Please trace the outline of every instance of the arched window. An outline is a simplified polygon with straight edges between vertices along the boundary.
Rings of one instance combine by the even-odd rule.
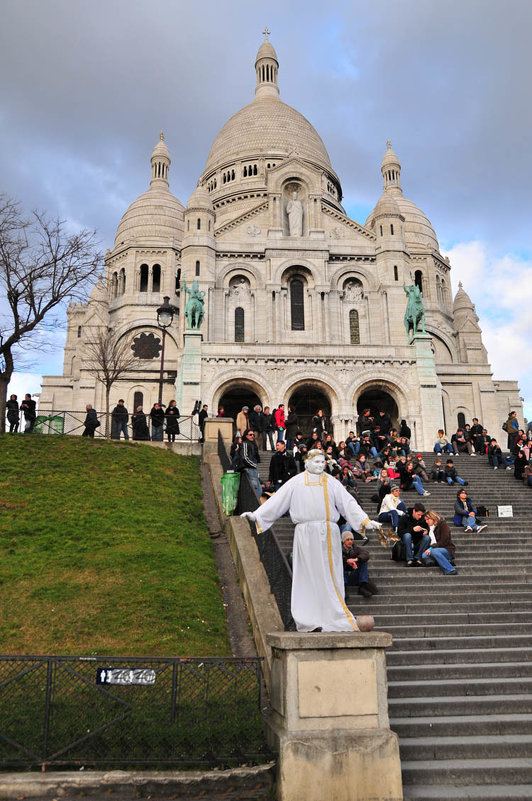
[[[422,271],[418,269],[415,273],[415,285],[419,288],[421,292],[423,292]]]
[[[140,283],[139,290],[142,292],[147,292],[148,290],[149,269],[147,264],[142,264],[140,268]]]
[[[245,333],[244,325],[245,315],[243,307],[236,307],[235,310],[235,342],[244,342],[244,331]]]
[[[196,276],[200,276],[200,266],[201,268],[200,262],[198,259],[195,264],[195,274]]]
[[[161,282],[161,266],[158,264],[154,264],[152,270],[152,292],[160,292]]]
[[[78,326],[77,333],[77,337],[80,338],[81,338],[82,332],[82,326]]]
[[[201,228],[201,218],[197,218],[197,230],[200,230]]]
[[[134,395],[133,410],[136,411],[138,406],[142,406],[143,404],[143,392],[139,391],[135,391]]]
[[[111,289],[111,295],[112,299],[116,298],[118,293],[118,272],[116,271],[112,274]]]
[[[397,281],[398,281],[398,269],[397,265],[394,265],[393,269],[394,271],[394,280]]]
[[[466,422],[465,420],[465,416],[463,412],[459,412],[457,416],[458,428],[460,428],[464,429],[465,427]]]
[[[122,268],[120,272],[120,279],[119,283],[120,293],[124,294],[126,290],[126,277],[125,268]]]
[[[390,224],[390,234],[393,235],[394,235],[394,228],[393,224]]]
[[[291,323],[291,329],[295,331],[300,331],[305,330],[304,315],[304,285],[301,278],[296,277],[291,281],[290,286]]]
[[[349,313],[349,317],[350,339],[351,344],[360,344],[360,334],[359,315],[357,309],[351,309]]]

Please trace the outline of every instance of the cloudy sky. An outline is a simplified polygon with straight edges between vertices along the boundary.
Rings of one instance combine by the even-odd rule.
[[[495,378],[518,378],[529,420],[532,416],[531,341],[532,264],[531,185],[532,85],[530,71],[532,0],[338,0],[329,4],[312,0],[225,0],[159,0],[156,4],[141,0],[3,0],[0,39],[0,189],[19,199],[25,209],[45,209],[77,226],[96,229],[103,248],[112,246],[116,227],[126,207],[149,186],[149,156],[162,128],[172,156],[171,188],[184,204],[193,190],[216,133],[231,114],[252,100],[255,86],[254,59],[266,25],[280,60],[279,80],[282,99],[302,112],[320,132],[342,184],[346,211],[363,224],[381,193],[380,162],[389,137],[402,163],[402,190],[431,218],[443,252],[451,258],[454,290],[461,279],[477,308]],[[40,373],[62,373],[61,333],[54,349],[16,378],[11,391],[38,390]]]

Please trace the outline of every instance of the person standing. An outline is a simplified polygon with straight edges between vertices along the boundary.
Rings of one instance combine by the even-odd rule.
[[[374,623],[373,618],[355,618],[345,603],[344,575],[342,557],[342,548],[338,520],[342,515],[354,529],[380,529],[380,524],[370,520],[366,514],[354,499],[337,480],[325,473],[325,458],[322,451],[314,450],[309,452],[304,471],[290,480],[254,512],[244,512],[241,516],[255,522],[259,534],[270,528],[277,519],[288,511],[295,525],[293,551],[293,572],[291,602],[291,612],[298,631],[309,632],[322,630],[327,632],[344,631],[354,632],[372,630]]]
[[[112,423],[111,428],[111,439],[120,439],[121,432],[124,432],[124,440],[129,440],[128,426],[129,416],[128,411],[124,404],[124,399],[119,399],[118,403],[112,411],[111,416]]]
[[[517,437],[519,433],[519,423],[517,419],[517,413],[513,411],[509,413],[508,418],[506,422],[506,430],[508,435],[508,439],[507,446],[511,454]]]
[[[236,433],[243,436],[245,431],[248,429],[248,418],[249,406],[243,406],[241,410],[237,415],[236,420]]]
[[[7,419],[10,425],[9,433],[15,433],[18,431],[20,419],[19,406],[16,394],[11,394],[10,399],[6,403],[7,415]]]
[[[165,416],[163,407],[157,402],[155,402],[150,412],[150,416],[152,428],[152,435],[151,437],[152,441],[163,441],[163,429]]]
[[[96,410],[92,406],[91,404],[86,404],[86,417],[84,423],[85,428],[82,435],[87,437],[94,438],[96,428],[100,426],[100,423],[98,419]]]
[[[31,394],[26,393],[24,401],[21,402],[20,409],[24,412],[25,422],[25,433],[32,433],[34,429],[36,418],[36,402],[31,398]]]
[[[138,405],[131,419],[132,423],[133,436],[133,440],[140,441],[150,441],[150,436],[148,426],[146,420],[146,415],[143,411],[142,405]]]
[[[289,405],[288,412],[285,422],[286,430],[286,446],[287,450],[291,450],[294,441],[299,428],[297,415],[293,409]]]
[[[257,464],[261,462],[258,448],[255,442],[255,437],[254,432],[250,429],[245,429],[241,445],[239,449],[244,469],[249,478],[258,498],[262,496],[262,487],[260,481]]]
[[[277,440],[280,441],[284,440],[285,434],[286,424],[285,415],[284,404],[281,403],[274,412],[274,416],[277,432]]]
[[[200,435],[199,442],[202,443],[204,442],[204,433],[205,421],[208,416],[208,405],[204,404],[198,415],[198,423],[200,431]]]
[[[172,399],[167,406],[165,414],[166,422],[166,430],[168,442],[175,442],[175,437],[180,434],[179,420],[180,412],[174,399]]]
[[[261,415],[262,447],[263,450],[267,450],[267,438],[271,449],[273,452],[275,449],[273,434],[276,428],[274,417],[270,410],[270,406],[265,406]]]
[[[274,491],[276,491],[291,478],[297,474],[298,468],[292,453],[287,451],[285,443],[281,440],[276,443],[276,451],[271,458],[269,468],[269,480]]]

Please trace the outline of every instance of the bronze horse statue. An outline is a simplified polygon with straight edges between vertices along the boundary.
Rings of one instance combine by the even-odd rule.
[[[408,298],[404,319],[404,323],[407,335],[410,339],[410,333],[412,330],[412,338],[418,332],[420,324],[422,333],[426,333],[424,324],[425,320],[425,314],[423,302],[422,293],[419,287],[413,284],[407,288],[403,281],[404,291]]]
[[[185,314],[189,329],[199,329],[204,317],[204,292],[199,290],[199,284],[197,280],[193,281],[191,290],[187,285],[184,279],[183,286],[185,293],[189,295],[185,308]]]

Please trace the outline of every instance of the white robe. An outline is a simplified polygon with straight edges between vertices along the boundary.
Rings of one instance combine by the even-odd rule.
[[[358,631],[356,620],[345,604],[341,537],[337,523],[341,514],[356,531],[369,521],[366,514],[339,481],[324,473],[317,475],[305,471],[291,479],[285,484],[267,501],[254,512],[259,533],[267,529],[288,510],[295,525],[293,552],[293,572],[291,610],[298,631],[311,631],[319,627],[324,631]]]

